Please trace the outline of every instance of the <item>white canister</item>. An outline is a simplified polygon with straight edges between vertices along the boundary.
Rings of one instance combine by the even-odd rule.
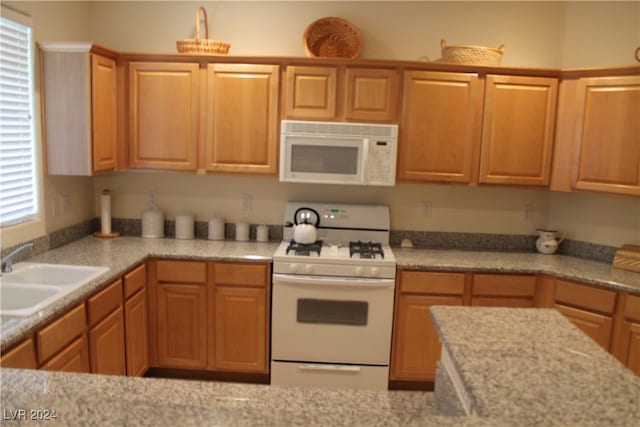
[[[269,239],[269,230],[268,226],[263,224],[264,225],[258,225],[256,231],[256,240],[259,242],[267,242]]]
[[[235,224],[235,240],[238,241],[248,241],[249,239],[249,224],[246,222],[240,222]]]
[[[223,218],[217,217],[210,217],[208,224],[208,240],[225,240],[225,223]]]
[[[143,238],[164,238],[164,213],[159,209],[155,206],[151,206],[150,208],[142,212],[142,234],[141,234]]]
[[[175,235],[176,239],[194,239],[194,215],[189,213],[184,212],[176,215],[175,222]]]

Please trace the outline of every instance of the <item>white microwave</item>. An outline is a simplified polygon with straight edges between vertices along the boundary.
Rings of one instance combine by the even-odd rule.
[[[280,182],[389,186],[395,185],[398,130],[398,125],[393,125],[283,120],[281,124],[280,153]]]

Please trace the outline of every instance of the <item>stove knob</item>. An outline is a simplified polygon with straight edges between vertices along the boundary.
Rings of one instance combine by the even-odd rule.
[[[289,271],[292,273],[294,273],[298,271],[298,265],[296,264],[290,264],[289,267]]]
[[[363,267],[358,266],[358,267],[355,268],[355,271],[356,275],[361,276],[362,276],[363,272]]]
[[[374,277],[378,276],[379,270],[377,267],[372,267],[370,270],[370,274],[373,278]]]
[[[313,266],[310,264],[306,264],[304,267],[304,272],[308,274],[312,272]]]

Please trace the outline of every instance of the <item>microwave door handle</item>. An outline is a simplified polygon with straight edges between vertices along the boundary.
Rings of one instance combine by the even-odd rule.
[[[344,279],[332,277],[326,277],[318,278],[311,276],[280,274],[273,274],[273,281],[274,285],[278,284],[309,287],[307,286],[328,287],[352,287],[362,289],[379,289],[392,288],[396,285],[394,279],[368,279],[364,278],[352,279]]]
[[[362,168],[361,166],[361,182],[362,182],[366,184],[368,180],[368,177],[366,176],[367,172],[367,168],[369,152],[369,138],[364,138],[363,143]]]

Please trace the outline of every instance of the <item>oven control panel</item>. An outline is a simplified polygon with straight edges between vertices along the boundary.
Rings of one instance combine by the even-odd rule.
[[[344,208],[334,207],[326,207],[321,213],[322,218],[323,222],[335,220],[349,220],[349,214],[348,210]]]

